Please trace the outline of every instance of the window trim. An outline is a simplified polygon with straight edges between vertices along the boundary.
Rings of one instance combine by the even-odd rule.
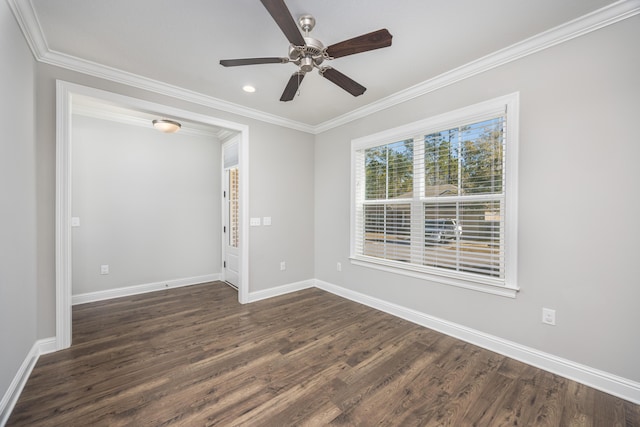
[[[517,198],[519,114],[519,92],[510,94],[421,120],[351,140],[351,164],[350,249],[350,260],[352,264],[443,284],[480,291],[491,294],[514,298],[519,290],[517,283],[517,250],[518,246],[517,235],[518,202]],[[454,272],[397,261],[356,254],[356,234],[357,190],[356,161],[361,150],[386,144],[396,141],[413,138],[417,135],[423,135],[456,126],[473,123],[504,114],[506,110],[506,134],[504,210],[505,274],[504,281],[488,277],[482,277],[462,272]]]

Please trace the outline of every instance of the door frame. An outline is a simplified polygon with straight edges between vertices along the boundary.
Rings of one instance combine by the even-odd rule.
[[[239,285],[227,281],[227,274],[226,265],[228,252],[227,249],[227,242],[229,238],[230,229],[229,224],[229,209],[228,205],[229,189],[229,171],[230,167],[225,167],[225,150],[229,149],[230,146],[235,145],[240,146],[239,136],[234,136],[221,144],[221,189],[223,193],[222,202],[222,211],[221,215],[222,223],[222,227],[227,227],[228,229],[222,233],[221,250],[222,274],[223,280],[234,287],[238,286],[239,291]],[[242,183],[243,178],[240,174],[239,162],[240,160],[238,155],[238,161],[232,166],[238,169],[238,173],[240,177],[239,187]],[[239,202],[240,204],[239,209],[241,209],[242,199],[241,194]],[[241,247],[237,249],[239,256],[242,248]],[[239,246],[243,242],[239,241]],[[223,195],[226,191],[226,196]]]
[[[72,332],[72,232],[71,225],[72,203],[71,156],[73,101],[74,95],[82,95],[131,108],[156,114],[229,129],[239,132],[239,150],[238,167],[243,178],[240,182],[240,235],[238,301],[243,304],[248,302],[249,258],[249,152],[249,126],[190,111],[64,81],[56,80],[56,198],[55,221],[56,311],[56,351],[70,347]]]

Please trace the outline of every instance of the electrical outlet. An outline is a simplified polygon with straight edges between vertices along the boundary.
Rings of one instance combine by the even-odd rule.
[[[546,324],[552,325],[556,325],[556,314],[555,310],[546,308],[542,308],[542,322]]]
[[[342,266],[340,262],[337,262],[337,271],[340,272],[342,271]]]
[[[100,273],[101,275],[105,275],[109,274],[109,265],[101,265]]]
[[[282,261],[280,264],[280,270],[282,271],[286,270],[286,265],[285,261]]]

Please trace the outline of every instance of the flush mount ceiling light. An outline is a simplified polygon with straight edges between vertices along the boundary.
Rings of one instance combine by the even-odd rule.
[[[246,85],[242,88],[245,92],[250,93],[254,93],[256,91],[255,87],[254,87],[250,85]]]
[[[167,119],[157,119],[152,121],[154,127],[159,130],[165,133],[174,133],[181,129],[181,125],[179,122]]]

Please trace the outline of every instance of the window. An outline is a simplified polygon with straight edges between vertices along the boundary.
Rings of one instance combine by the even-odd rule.
[[[228,237],[228,246],[237,248],[239,245],[239,190],[238,167],[236,166],[228,170],[228,174],[229,184],[228,188],[229,192],[228,205],[229,230]]]
[[[516,296],[516,190],[518,95],[514,94],[352,141],[352,192],[351,257],[354,263],[502,295]]]

